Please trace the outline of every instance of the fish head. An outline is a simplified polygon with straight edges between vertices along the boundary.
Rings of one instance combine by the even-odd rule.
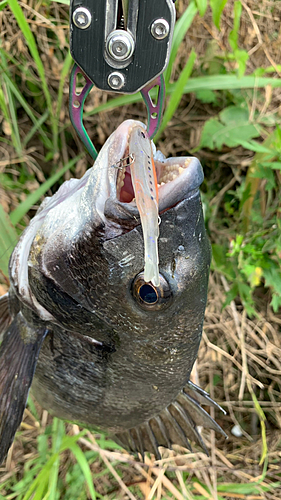
[[[188,157],[166,159],[155,147],[141,122],[129,120],[122,123],[105,143],[93,167],[87,171],[83,178],[66,181],[54,196],[46,199],[22,237],[13,254],[10,265],[11,281],[18,297],[44,320],[61,324],[70,329],[77,328],[73,310],[86,311],[100,322],[100,331],[110,328],[127,341],[133,335],[134,339],[153,338],[157,331],[162,343],[175,343],[175,339],[181,340],[188,329],[194,337],[194,330],[200,330],[204,314],[210,258],[210,246],[206,236],[199,192],[199,187],[203,180],[203,172],[199,159]],[[159,263],[160,283],[158,287],[144,281],[144,246],[142,229],[131,178],[132,157],[128,151],[133,150],[132,135],[136,141],[135,127],[143,131],[140,137],[144,150],[149,152],[154,159],[158,188],[159,220]],[[88,335],[91,327],[81,323],[79,331]],[[198,348],[200,333],[194,341],[194,349]]]

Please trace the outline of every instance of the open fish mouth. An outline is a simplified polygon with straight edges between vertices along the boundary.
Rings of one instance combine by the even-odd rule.
[[[198,159],[194,157],[184,157],[166,158],[161,152],[156,150],[154,143],[150,140],[146,134],[147,147],[151,152],[151,156],[154,162],[158,192],[159,213],[167,210],[187,198],[191,197],[196,193],[204,178],[202,167]],[[141,126],[145,129],[143,124],[139,121],[127,120],[121,124],[114,133],[115,137],[114,143],[117,144],[117,138],[122,135],[123,141],[118,140],[118,144],[123,147],[117,149],[115,156],[115,160],[109,167],[109,175],[111,188],[110,201],[106,203],[105,212],[106,217],[112,218],[114,212],[112,202],[117,205],[129,214],[138,216],[138,211],[136,205],[131,173],[134,165],[134,148],[131,142],[132,130],[137,126]],[[121,214],[118,210],[118,216]]]
[[[117,134],[121,131],[123,138],[122,147],[119,151],[120,156],[110,169],[116,171],[113,191],[109,200],[105,204],[104,217],[115,219],[118,224],[125,221],[129,226],[138,224],[138,214],[141,221],[144,244],[144,282],[150,282],[156,286],[160,285],[158,248],[159,226],[159,214],[175,206],[180,202],[189,198],[196,193],[203,179],[202,167],[197,159],[187,157],[166,159],[161,152],[157,151],[146,130],[140,122],[134,121],[127,121],[120,125],[114,134],[117,139],[116,144],[121,144]]]
[[[68,227],[69,238],[88,224],[98,226],[113,221],[122,231],[126,231],[140,224],[140,214],[136,203],[132,180],[132,167],[131,160],[134,154],[134,145],[132,141],[132,133],[135,127],[141,127],[145,134],[145,146],[154,162],[158,189],[158,213],[162,213],[183,201],[197,195],[204,176],[201,165],[197,158],[190,157],[170,158],[166,159],[160,151],[156,151],[154,144],[148,137],[144,126],[141,122],[133,120],[127,120],[120,125],[106,141],[93,167],[87,171],[81,179],[71,179],[65,182],[53,196],[45,199],[37,213],[23,233],[10,261],[11,278],[16,292],[23,302],[36,311],[43,320],[53,320],[52,316],[40,306],[30,290],[28,275],[28,263],[30,248],[35,237],[41,237],[46,241],[52,241],[54,231],[54,227],[64,233],[64,227]],[[128,164],[123,166],[123,158],[127,158]]]

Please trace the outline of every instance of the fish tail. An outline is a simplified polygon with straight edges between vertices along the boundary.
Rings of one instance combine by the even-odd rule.
[[[201,407],[200,403],[214,406],[225,412],[218,404],[214,402],[206,392],[191,382],[188,382],[187,386],[181,391],[174,402],[169,405],[157,415],[137,427],[116,434],[117,441],[128,450],[134,453],[140,453],[144,459],[144,450],[153,453],[157,459],[161,458],[159,446],[162,446],[171,449],[174,444],[180,445],[192,451],[190,441],[193,441],[203,449],[207,456],[209,455],[208,451],[199,431],[200,426],[214,430],[227,438],[226,434],[210,415]]]
[[[0,463],[3,461],[12,443],[17,429],[21,422],[28,396],[41,346],[47,332],[47,328],[39,328],[36,330],[32,330],[27,323],[21,313],[18,313],[6,331],[4,337],[0,350]]]
[[[9,309],[9,295],[7,292],[6,294],[0,297],[0,341],[4,332],[5,332],[12,320]]]

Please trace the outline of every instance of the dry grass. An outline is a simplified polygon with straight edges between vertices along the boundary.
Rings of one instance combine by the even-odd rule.
[[[79,440],[82,448],[98,451],[99,459],[90,466],[94,478],[104,471],[93,483],[99,494],[112,499],[139,498],[163,500],[167,498],[186,499],[197,498],[218,500],[217,484],[234,483],[233,489],[218,494],[227,500],[278,500],[281,496],[281,487],[267,493],[261,487],[281,480],[281,337],[280,333],[281,315],[273,315],[268,296],[262,288],[255,293],[259,318],[249,319],[240,303],[233,302],[222,310],[228,285],[225,279],[215,273],[210,276],[209,297],[204,330],[197,363],[200,385],[207,390],[216,401],[228,411],[226,417],[209,410],[230,437],[227,441],[210,433],[203,433],[210,451],[210,459],[200,452],[193,453],[164,451],[162,460],[157,462],[147,456],[145,465],[124,452],[117,452],[101,449],[91,434]],[[239,44],[248,51],[250,56],[248,71],[261,67],[280,63],[281,38],[280,24],[281,2],[264,0],[244,0]],[[54,3],[50,12],[42,3],[38,4],[33,0],[24,0],[25,11],[37,41],[52,95],[55,103],[63,61],[58,59],[51,18],[56,17],[59,25],[56,29],[61,52],[67,49],[68,16],[66,7]],[[221,21],[221,33],[214,27],[209,9],[203,19],[197,16],[178,55],[179,68],[184,62],[192,46],[199,55],[196,68],[198,75],[215,63],[231,66],[234,62],[224,60],[228,34],[232,27],[233,2],[229,0]],[[158,147],[167,155],[181,154],[197,146],[204,121],[215,113],[214,108],[197,100],[193,94],[183,98],[176,116],[161,137]],[[19,434],[5,464],[0,470],[0,486],[14,474],[19,480],[24,476],[24,463],[37,454],[37,438],[51,420],[50,416],[37,406],[39,418],[38,422],[27,409]],[[220,152],[199,151],[198,155],[211,173],[210,183],[219,185],[222,191],[217,194],[215,202],[218,208],[227,182],[229,188],[239,181],[251,161],[252,153],[237,148]],[[87,129],[98,148],[122,120],[132,117],[145,119],[144,106],[132,105],[125,108],[93,116],[86,120]],[[0,15],[0,30],[3,47],[15,58],[25,60],[35,73],[34,64],[15,22],[5,10]],[[262,117],[275,113],[280,114],[280,91],[268,88],[253,97],[244,92],[251,113],[258,111]],[[24,160],[30,173],[35,173],[36,182],[41,183],[49,173],[52,165],[45,160],[43,146],[34,138],[25,153]],[[11,146],[0,143],[0,172],[13,174],[16,180],[19,176],[19,166],[22,160]],[[66,144],[62,134],[62,153],[55,160],[60,167],[84,148],[75,136]],[[5,190],[0,187],[1,202],[8,213],[27,195],[19,190]],[[108,95],[95,89],[87,100],[86,111],[108,100]],[[237,490],[234,485],[260,481],[260,492],[247,495]],[[59,475],[64,480],[68,465],[73,462],[72,454],[64,452]],[[32,125],[23,112],[18,120],[22,137],[27,134]],[[61,124],[69,122],[67,109],[68,89],[65,84],[63,105],[60,116]],[[76,166],[74,174],[80,178],[90,163],[85,156]],[[27,84],[17,65],[10,64],[15,78],[20,79],[23,91]],[[266,446],[261,431],[265,427],[268,452],[264,462],[260,461]],[[259,418],[254,401],[255,396],[266,418],[264,423],[261,412]],[[237,424],[243,435],[238,438],[230,432]],[[2,133],[4,138],[9,138],[9,131],[2,120]],[[179,0],[179,13],[186,9],[187,1]],[[77,433],[77,426],[68,425],[69,434]],[[2,280],[0,294],[8,287]],[[135,494],[127,488],[136,485]],[[211,229],[219,233],[214,224]],[[268,471],[263,474],[265,463]],[[36,183],[28,189],[36,189]]]

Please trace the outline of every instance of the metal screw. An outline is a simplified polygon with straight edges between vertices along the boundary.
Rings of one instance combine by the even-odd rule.
[[[170,25],[169,24],[165,19],[159,18],[160,19],[155,20],[151,26],[151,33],[154,38],[158,40],[161,40],[167,37],[169,33],[170,29]]]
[[[85,29],[89,27],[91,23],[91,14],[89,10],[83,7],[78,7],[73,13],[73,21],[76,26],[81,29]]]
[[[124,61],[130,58],[134,50],[135,45],[133,37],[127,32],[123,30],[115,30],[110,33],[108,37],[106,46],[109,54],[112,58],[118,61]]]
[[[108,80],[108,85],[114,90],[120,90],[125,84],[125,78],[123,74],[119,72],[113,72],[109,75]]]

